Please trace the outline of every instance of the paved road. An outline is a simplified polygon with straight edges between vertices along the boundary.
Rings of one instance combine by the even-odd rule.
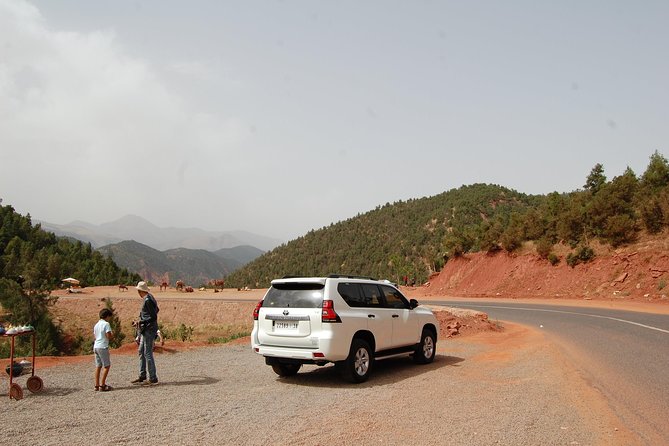
[[[488,314],[490,319],[514,322],[539,328],[564,348],[569,356],[577,362],[585,377],[608,398],[617,414],[638,434],[641,441],[647,444],[669,444],[669,365],[669,315],[663,315],[605,309],[547,305],[504,303],[477,300],[476,302],[428,301],[424,303],[480,310]]]

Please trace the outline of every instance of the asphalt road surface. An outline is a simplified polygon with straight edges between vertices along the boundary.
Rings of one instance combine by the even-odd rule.
[[[669,315],[665,315],[596,308],[589,308],[521,303],[503,303],[492,301],[463,302],[459,301],[427,301],[423,303],[473,309],[488,313],[490,320],[510,321],[538,328],[563,347],[569,357],[574,360],[586,379],[607,398],[613,409],[628,427],[639,436],[639,440],[646,444],[669,444],[669,357]]]

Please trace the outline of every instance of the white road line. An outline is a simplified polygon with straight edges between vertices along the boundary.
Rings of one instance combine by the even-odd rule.
[[[558,310],[532,308],[518,307],[510,307],[486,305],[469,305],[470,307],[481,308],[490,308],[510,310],[515,310],[536,311],[567,314],[586,316],[596,318],[606,319],[629,324],[652,330],[658,331],[664,333],[669,334],[669,330],[643,324],[636,322],[618,318],[593,314]]]

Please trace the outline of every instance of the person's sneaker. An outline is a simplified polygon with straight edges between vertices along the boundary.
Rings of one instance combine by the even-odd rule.
[[[145,382],[147,380],[144,378],[138,377],[140,378],[135,379],[130,382],[133,384],[140,384]]]
[[[158,385],[158,380],[157,378],[155,379],[151,379],[148,381],[143,383],[144,385],[153,386]]]

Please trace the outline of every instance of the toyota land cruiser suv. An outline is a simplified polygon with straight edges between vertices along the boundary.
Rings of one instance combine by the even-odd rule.
[[[254,319],[251,341],[253,350],[264,357],[266,363],[280,376],[294,376],[304,364],[324,365],[332,362],[345,379],[358,383],[367,380],[376,360],[403,355],[411,355],[417,363],[429,363],[433,361],[436,351],[438,322],[430,309],[419,306],[415,299],[407,300],[398,289],[389,282],[357,277],[333,275],[320,278],[286,278],[274,280],[264,297],[257,305],[253,313]]]

